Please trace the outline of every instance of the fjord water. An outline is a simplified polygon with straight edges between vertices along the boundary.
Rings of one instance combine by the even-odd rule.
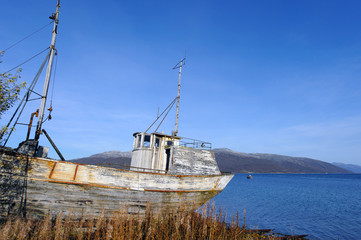
[[[253,174],[253,179],[246,179],[247,174],[236,174],[225,190],[213,199],[217,208],[221,208],[227,211],[227,215],[235,215],[238,210],[241,220],[245,209],[246,215],[246,226],[253,229],[261,229],[270,228],[277,232],[285,234],[296,235],[308,234],[309,239],[361,239],[361,174]]]

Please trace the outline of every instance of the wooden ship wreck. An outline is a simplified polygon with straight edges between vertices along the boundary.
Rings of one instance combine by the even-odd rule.
[[[177,102],[176,130],[170,135],[156,132],[138,132],[134,134],[133,152],[130,166],[124,169],[75,163],[66,161],[42,126],[44,121],[44,115],[54,54],[60,4],[58,0],[56,12],[50,17],[54,23],[51,46],[44,62],[47,66],[40,109],[32,114],[27,136],[25,141],[21,142],[17,148],[5,147],[6,142],[0,148],[0,217],[4,218],[10,215],[19,214],[36,217],[43,216],[48,213],[57,214],[61,212],[65,215],[71,211],[73,215],[94,215],[102,212],[105,216],[109,216],[121,208],[126,208],[129,213],[142,214],[148,205],[153,211],[173,211],[181,204],[185,204],[195,210],[223,190],[232,178],[233,174],[221,173],[217,165],[210,143],[186,139],[178,136],[178,117],[181,71],[185,58],[174,67],[179,69],[178,93],[171,106]],[[39,138],[45,135],[62,160],[51,159],[47,157],[48,147],[39,146]],[[34,139],[30,139],[30,132],[34,116],[38,117]],[[32,83],[20,105],[26,103],[33,90],[35,84]],[[10,120],[8,127],[12,124]]]

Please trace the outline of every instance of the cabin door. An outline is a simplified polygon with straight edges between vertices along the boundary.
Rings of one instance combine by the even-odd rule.
[[[166,149],[166,166],[165,164],[166,169],[164,170],[168,171],[169,169],[170,158],[171,152],[171,148],[167,148],[169,149]]]

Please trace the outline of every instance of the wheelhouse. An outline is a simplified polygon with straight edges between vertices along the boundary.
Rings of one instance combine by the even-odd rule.
[[[172,150],[174,146],[178,146],[181,139],[180,137],[168,135],[161,133],[149,133],[137,132],[133,134],[134,138],[133,147],[133,151],[131,163],[131,167],[135,170],[137,168],[143,171],[148,171],[164,173],[167,172],[172,165]]]

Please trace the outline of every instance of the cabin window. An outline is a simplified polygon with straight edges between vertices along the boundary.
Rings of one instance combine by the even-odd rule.
[[[151,137],[150,135],[145,135],[144,138],[144,142],[143,146],[146,147],[150,147],[150,143]]]
[[[137,143],[136,147],[139,148],[141,147],[141,139],[142,135],[140,134],[138,135],[137,136]]]
[[[159,147],[160,143],[160,139],[158,138],[156,138],[155,142],[155,146],[158,147]]]
[[[167,141],[167,145],[170,146],[174,145],[173,144],[173,142],[171,141]]]

